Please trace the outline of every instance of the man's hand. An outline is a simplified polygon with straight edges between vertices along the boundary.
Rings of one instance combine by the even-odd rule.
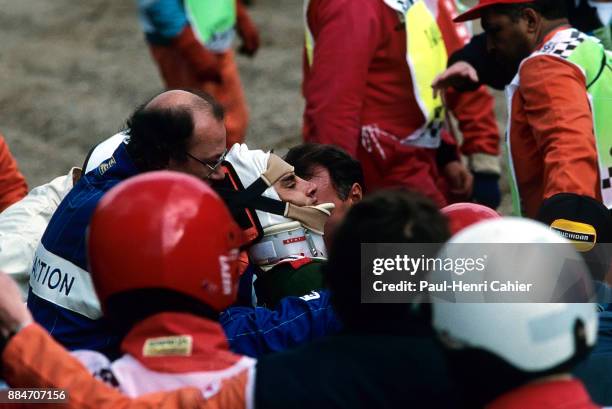
[[[455,195],[462,199],[466,200],[471,197],[473,188],[473,177],[470,171],[459,160],[449,162],[449,163],[444,166],[444,175],[449,183],[450,191],[453,195]]]
[[[17,285],[6,273],[0,272],[0,334],[5,337],[11,333],[17,331],[28,324],[33,321],[32,317],[21,297],[21,294]]]
[[[239,50],[240,53],[251,57],[257,53],[260,45],[260,40],[258,30],[247,12],[241,1],[237,1],[237,31],[242,41],[242,44]]]
[[[479,78],[477,73],[473,66],[463,61],[459,61],[452,65],[434,79],[432,86],[434,92],[434,96],[437,96],[439,92],[442,92],[451,87],[461,90],[465,90],[472,89],[477,86],[479,82]]]

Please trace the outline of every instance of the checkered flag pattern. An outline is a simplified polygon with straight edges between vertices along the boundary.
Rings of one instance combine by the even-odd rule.
[[[545,44],[541,51],[543,53],[555,55],[565,59],[569,58],[571,54],[581,43],[585,41],[586,37],[587,36],[576,30],[572,30],[569,40],[560,42],[550,42]]]
[[[434,112],[434,116],[427,126],[425,131],[430,137],[434,138],[438,137],[444,125],[443,108],[444,107],[440,106],[435,108]]]
[[[601,178],[602,188],[603,190],[612,188],[612,167],[607,167],[609,168],[604,168],[601,172]]]

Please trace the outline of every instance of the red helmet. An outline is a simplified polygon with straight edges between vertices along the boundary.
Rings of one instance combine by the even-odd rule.
[[[139,289],[167,289],[192,297],[218,311],[223,310],[235,301],[238,281],[238,249],[242,242],[242,233],[218,195],[207,185],[195,177],[171,171],[155,171],[136,176],[118,185],[105,194],[97,206],[90,224],[88,240],[88,250],[90,270],[102,308],[106,313],[108,300],[111,295]]]
[[[501,218],[501,215],[491,208],[479,204],[471,203],[455,203],[442,208],[441,211],[449,220],[449,225],[452,235],[454,235],[465,228],[481,221],[490,219]]]

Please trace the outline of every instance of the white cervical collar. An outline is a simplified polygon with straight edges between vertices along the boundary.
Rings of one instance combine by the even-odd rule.
[[[320,228],[309,228],[303,218],[298,214],[299,210],[313,210],[306,207],[293,207],[295,215],[290,210],[289,215],[298,219],[294,219],[258,210],[256,212],[263,231],[263,237],[260,241],[249,248],[249,254],[254,262],[266,269],[284,259],[294,256],[326,259],[327,255],[323,239],[322,225],[324,221],[320,220]],[[259,150],[251,150],[244,144],[235,144],[227,154],[226,159],[233,167],[241,182],[245,188],[249,186],[263,175],[268,168],[268,162],[270,158],[270,153]],[[329,203],[315,206],[323,212],[315,212],[328,216],[333,208],[333,204]],[[263,196],[277,200],[281,200],[273,186],[263,192]]]

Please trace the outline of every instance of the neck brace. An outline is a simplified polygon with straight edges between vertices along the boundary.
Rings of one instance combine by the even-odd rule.
[[[252,245],[249,249],[249,254],[254,263],[261,267],[265,271],[284,260],[306,257],[316,259],[327,260],[327,253],[322,234],[306,227],[301,223],[296,221],[274,225],[264,229],[263,236],[259,242]],[[326,204],[321,206],[332,205]]]
[[[223,187],[215,182],[215,189],[224,199],[236,219],[252,221],[253,227],[239,221],[244,230],[251,230],[246,234],[250,243],[261,242],[253,245],[249,251],[254,262],[261,266],[274,264],[283,259],[293,256],[326,257],[326,252],[322,237],[325,223],[333,208],[332,203],[315,206],[298,206],[282,201],[273,187],[274,183],[287,174],[293,172],[293,168],[277,155],[259,150],[249,150],[246,145],[235,144],[227,154],[224,166],[226,175]]]

